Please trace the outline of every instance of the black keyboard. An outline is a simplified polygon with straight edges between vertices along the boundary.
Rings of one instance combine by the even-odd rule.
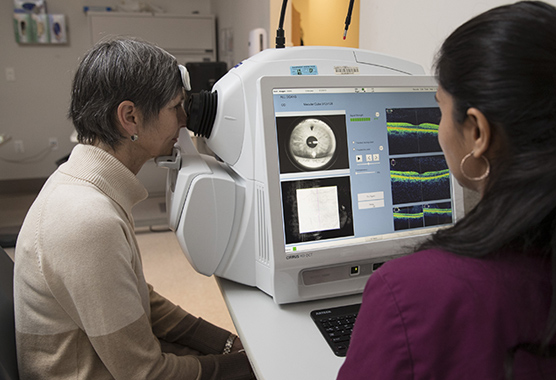
[[[355,321],[360,308],[360,304],[349,305],[319,310],[315,310],[311,312],[311,317],[318,327],[327,342],[336,356],[345,357],[349,346],[351,335]]]

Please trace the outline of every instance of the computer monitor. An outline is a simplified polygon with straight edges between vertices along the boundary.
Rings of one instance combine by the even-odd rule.
[[[440,113],[434,97],[437,88],[433,78],[409,76],[371,76],[355,78],[261,78],[261,90],[264,125],[274,125],[274,130],[265,135],[269,201],[274,263],[293,284],[286,292],[292,297],[317,298],[321,295],[340,295],[358,283],[362,290],[367,279],[384,261],[412,252],[415,247],[437,229],[452,225],[463,213],[462,189],[450,174],[437,138]],[[274,283],[274,288],[284,286],[280,281]]]
[[[434,103],[434,87],[389,87],[356,87],[272,88],[273,95],[278,155],[282,224],[286,254],[345,246],[396,237],[414,235],[419,229],[452,223],[452,199],[449,171],[437,139],[440,111]]]
[[[437,139],[440,114],[434,97],[437,87],[433,77],[423,75],[422,68],[409,62],[367,51],[341,48],[304,48],[264,51],[231,70],[213,88],[218,105],[213,129],[206,141],[217,158],[196,154],[185,133],[180,136],[168,178],[169,220],[188,259],[200,273],[218,276],[258,288],[272,296],[277,303],[299,302],[362,292],[369,276],[385,261],[410,253],[421,242],[440,228],[448,227],[463,216],[463,191],[449,172]]]

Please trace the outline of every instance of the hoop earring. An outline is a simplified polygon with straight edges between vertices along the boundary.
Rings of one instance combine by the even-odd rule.
[[[462,174],[467,180],[475,182],[483,180],[489,176],[490,172],[490,163],[488,159],[484,156],[482,155],[480,156],[486,164],[486,168],[485,172],[481,175],[477,177],[471,177],[466,174],[464,170],[464,165],[467,160],[472,156],[473,152],[472,150],[471,152],[466,155],[462,160],[460,164],[460,170]]]
[[[132,135],[130,139],[134,142],[138,140],[138,136],[139,135],[135,134],[133,135]]]

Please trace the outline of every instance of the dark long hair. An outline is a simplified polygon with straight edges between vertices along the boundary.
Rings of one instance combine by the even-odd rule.
[[[422,248],[434,246],[465,256],[485,257],[505,249],[517,250],[525,252],[541,251],[552,264],[552,299],[548,324],[539,348],[546,351],[556,332],[556,8],[543,2],[528,1],[495,8],[476,17],[461,26],[444,41],[436,60],[435,69],[439,84],[454,100],[454,119],[458,124],[463,122],[470,107],[474,107],[481,111],[493,127],[492,138],[499,140],[504,149],[491,163],[491,172],[482,198],[475,208],[452,228],[439,231]]]

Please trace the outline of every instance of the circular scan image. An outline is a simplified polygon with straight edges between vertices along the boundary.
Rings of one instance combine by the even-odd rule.
[[[303,169],[312,170],[324,169],[330,163],[334,156],[336,149],[336,138],[333,131],[328,124],[321,120],[310,118],[302,121],[294,127],[290,136],[289,145],[289,149],[292,160]]]

